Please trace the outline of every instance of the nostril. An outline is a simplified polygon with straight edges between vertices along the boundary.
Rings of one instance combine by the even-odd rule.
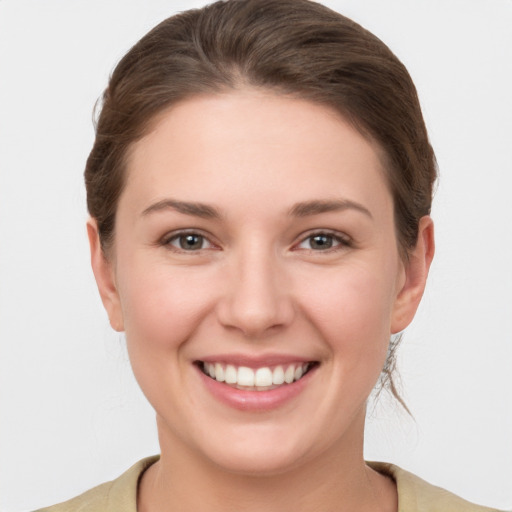
[[[293,318],[294,314],[292,305],[284,298],[269,298],[265,301],[252,297],[248,299],[234,296],[230,299],[219,306],[218,315],[219,321],[224,327],[238,330],[248,337],[257,337],[284,327],[290,324]]]
[[[268,247],[267,239],[258,239],[252,238],[241,245],[233,254],[229,270],[225,275],[226,279],[217,305],[218,319],[224,327],[238,330],[248,337],[257,337],[287,325],[292,321],[293,313],[289,283],[286,282],[286,272],[280,267],[281,263],[273,255],[275,251]]]

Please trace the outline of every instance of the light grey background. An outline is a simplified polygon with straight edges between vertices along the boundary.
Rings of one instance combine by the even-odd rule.
[[[86,214],[82,170],[93,140],[91,109],[115,63],[149,28],[175,11],[203,4],[199,1],[129,0],[0,0],[0,509],[7,511],[22,511],[64,500],[98,483],[117,476],[139,458],[158,452],[153,414],[133,380],[121,336],[111,331],[101,306],[89,266],[85,230]],[[414,423],[384,398],[372,411],[367,434],[367,459],[389,460],[473,501],[503,508],[512,508],[512,162],[512,0],[332,0],[325,3],[360,22],[384,40],[407,65],[417,85],[442,174],[433,212],[437,234],[437,253],[423,304],[402,345],[400,363],[405,398],[416,418]]]

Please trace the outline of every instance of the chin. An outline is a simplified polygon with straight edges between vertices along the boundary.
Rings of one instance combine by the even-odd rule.
[[[218,466],[228,472],[237,474],[243,476],[264,477],[282,474],[290,471],[299,466],[304,458],[304,454],[290,453],[283,450],[277,451],[274,446],[263,447],[256,445],[255,446],[241,452],[232,450],[228,453],[224,452],[221,454],[211,454],[211,460]]]
[[[310,431],[295,432],[295,436],[288,428],[260,424],[258,425],[245,425],[231,431],[229,436],[224,436],[221,443],[216,435],[199,448],[203,455],[217,466],[228,472],[242,475],[262,477],[285,473],[298,467],[315,456],[309,448],[311,444]]]

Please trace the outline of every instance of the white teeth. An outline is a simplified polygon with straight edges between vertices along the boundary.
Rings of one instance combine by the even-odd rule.
[[[272,372],[270,368],[264,367],[265,368],[260,368],[256,371],[255,376],[255,385],[260,387],[267,386],[271,386],[273,383],[273,376]]]
[[[285,380],[285,376],[284,371],[282,366],[278,366],[274,369],[272,377],[272,383],[275,385],[279,385],[283,384]]]
[[[224,382],[231,385],[240,386],[247,388],[258,388],[261,390],[269,389],[273,386],[279,386],[285,383],[290,384],[302,378],[309,368],[309,363],[288,365],[285,370],[283,366],[279,365],[272,369],[268,367],[263,367],[256,369],[243,366],[238,367],[229,364],[225,365],[221,363],[209,363],[205,362],[203,365],[203,372],[219,382]]]
[[[246,367],[239,367],[237,377],[237,384],[241,386],[248,386],[253,387],[255,384],[255,375],[254,371],[250,368]]]
[[[293,382],[295,373],[295,367],[293,366],[289,366],[286,370],[284,374],[284,381],[289,384]]]
[[[225,378],[224,370],[223,366],[219,363],[216,363],[215,366],[215,376],[216,380],[220,382],[224,382]]]
[[[236,384],[237,382],[237,372],[236,368],[232,365],[228,365],[226,366],[225,377],[225,382],[229,384]]]

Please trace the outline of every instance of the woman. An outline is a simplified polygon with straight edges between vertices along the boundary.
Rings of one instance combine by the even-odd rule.
[[[249,0],[224,2],[166,20],[141,40],[117,66],[104,97],[95,140],[85,171],[90,219],[88,226],[92,265],[100,293],[113,329],[125,333],[134,374],[157,415],[161,457],[143,460],[119,479],[58,506],[54,510],[199,510],[203,508],[225,510],[486,510],[432,486],[391,465],[363,462],[363,434],[367,398],[380,377],[393,388],[394,346],[389,339],[407,327],[419,305],[434,252],[433,224],[429,216],[436,166],[413,85],[404,67],[380,41],[351,21],[316,4],[300,0],[281,1]]]

